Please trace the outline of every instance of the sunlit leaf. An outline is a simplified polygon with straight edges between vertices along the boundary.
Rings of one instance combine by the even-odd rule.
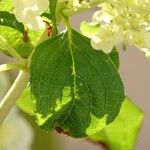
[[[114,122],[109,125],[101,131],[90,137],[90,139],[96,142],[102,142],[108,145],[109,146],[109,150],[133,150],[135,146],[136,141],[143,121],[143,113],[138,106],[135,105],[132,101],[127,98],[126,99],[123,103],[120,113]]]

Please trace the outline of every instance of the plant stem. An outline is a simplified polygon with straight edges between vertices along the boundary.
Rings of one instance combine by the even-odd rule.
[[[11,55],[17,60],[22,63],[24,62],[24,60],[16,51],[13,47],[11,47],[4,37],[0,35],[0,45],[1,45],[7,50],[10,55]]]
[[[26,70],[25,67],[24,67],[19,64],[4,64],[0,65],[0,72],[2,72],[14,69],[21,70]]]
[[[15,105],[16,101],[26,87],[29,81],[29,74],[28,72],[20,71],[18,76],[12,86],[9,90],[5,97],[3,99],[0,104],[0,125],[1,125],[7,115],[13,106]]]
[[[52,0],[49,0],[49,7],[51,19],[53,23],[53,27],[52,36],[54,36],[58,34],[57,22],[56,17],[56,12],[57,8],[56,10],[57,6],[57,3],[59,3],[55,0],[56,1]]]

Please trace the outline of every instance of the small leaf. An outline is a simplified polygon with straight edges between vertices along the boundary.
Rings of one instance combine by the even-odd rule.
[[[15,30],[12,28],[11,28],[4,26],[0,26],[0,32],[1,36],[3,36],[7,41],[10,45],[12,47],[23,57],[28,57],[30,53],[31,53],[38,41],[43,31],[38,32],[34,32],[30,31],[28,33],[29,40],[27,41],[25,41],[22,33],[17,30]],[[7,49],[1,45],[0,46],[0,51],[4,52],[5,54],[10,55],[7,51]]]
[[[90,23],[84,21],[84,22],[81,23],[80,29],[81,33],[87,37],[91,38],[91,37],[99,32],[99,28],[100,28],[99,24],[95,23],[94,22]]]
[[[0,0],[0,11],[12,11],[14,6],[13,5],[13,4],[12,0]]]
[[[50,20],[51,20],[51,15],[47,12],[43,12],[45,13],[41,14],[41,17],[44,17]]]
[[[144,115],[143,116],[143,112],[131,101],[127,98],[126,99],[123,104],[119,115],[118,116],[115,121],[106,127],[100,132],[99,132],[92,136],[90,136],[90,139],[96,142],[102,142],[108,145],[110,150],[133,150],[138,136],[138,134],[142,124]]]
[[[22,110],[30,115],[34,116],[35,115],[34,112],[34,103],[31,99],[30,90],[30,86],[28,86],[23,92],[17,101],[17,106]]]
[[[124,89],[118,72],[116,67],[110,57],[101,51],[95,51],[90,45],[90,40],[73,30],[70,38],[67,33],[61,34],[51,39],[44,42],[37,47],[33,56],[31,64],[31,90],[36,106],[36,114],[39,125],[46,130],[50,131],[56,127],[59,127],[67,131],[69,131],[72,136],[77,137],[83,137],[87,135],[91,135],[97,132],[102,129],[108,124],[114,120],[118,114],[122,103],[124,99]]]
[[[24,25],[22,23],[18,22],[16,18],[15,19],[15,15],[6,11],[0,11],[0,25],[5,26],[6,26],[16,29],[22,33],[24,33],[25,29],[24,31]]]

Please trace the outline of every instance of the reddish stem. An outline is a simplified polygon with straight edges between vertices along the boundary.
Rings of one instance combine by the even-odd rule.
[[[25,31],[23,34],[23,40],[24,42],[28,42],[29,40],[28,31]]]

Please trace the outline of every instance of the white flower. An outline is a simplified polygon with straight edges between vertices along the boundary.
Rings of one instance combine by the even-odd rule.
[[[19,21],[26,25],[29,29],[37,31],[41,30],[44,26],[43,20],[42,19],[40,15],[45,11],[47,10],[49,5],[49,1],[47,0],[13,0],[15,7],[15,15],[18,21]]]
[[[92,36],[91,41],[91,45],[94,49],[99,50],[101,50],[106,53],[110,53],[112,50],[114,46],[115,46],[121,42],[122,42],[122,34],[121,30],[118,26],[108,27],[102,25],[99,30],[99,32],[95,35]]]
[[[93,22],[97,22],[101,24],[107,24],[111,23],[111,22],[114,18],[115,17],[117,16],[117,12],[114,8],[113,9],[111,5],[107,3],[108,4],[105,3],[103,3],[98,6],[102,9],[100,11],[96,11],[93,16],[92,20]]]
[[[58,0],[58,3],[66,3],[66,7],[72,10],[76,11],[80,8],[87,8],[91,6],[89,5],[92,0]]]
[[[144,52],[149,59],[150,55],[150,17],[149,13],[150,7],[150,0],[106,0],[108,1],[101,3],[100,6],[99,4],[100,10],[95,12],[91,21],[95,23],[95,27],[90,26],[90,23],[87,24],[91,27],[85,30],[82,30],[82,33],[86,36],[87,36],[86,32],[92,28],[100,28],[98,33],[96,33],[91,31],[92,36],[90,36],[91,40],[91,44],[94,49],[100,50],[100,49],[104,51],[105,53],[109,53],[111,50],[111,48],[121,42],[126,45],[129,44],[134,46],[138,48]]]

